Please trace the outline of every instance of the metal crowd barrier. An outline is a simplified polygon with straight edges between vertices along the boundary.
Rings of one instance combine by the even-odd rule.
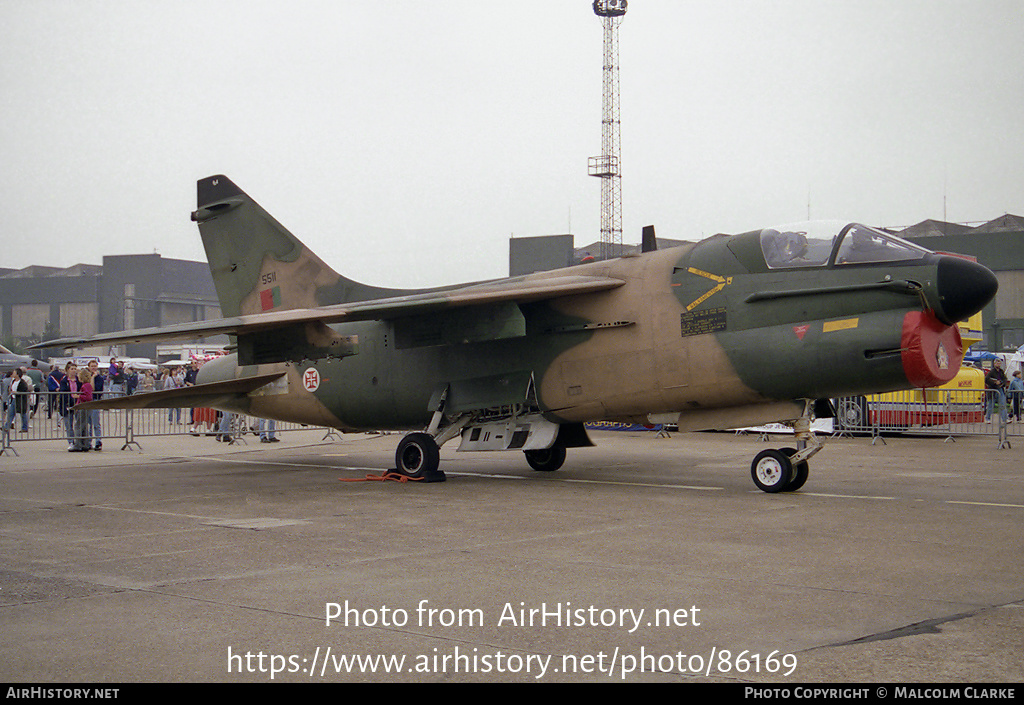
[[[836,411],[834,426],[835,432],[869,433],[876,438],[897,433],[945,435],[948,442],[959,436],[991,436],[997,440],[999,447],[1009,447],[1009,437],[1024,435],[1024,423],[1020,420],[1024,398],[1014,397],[1014,393],[1004,394],[996,390],[978,390],[918,389],[871,396],[846,397],[834,400]]]
[[[835,433],[869,433],[875,441],[896,433],[944,435],[949,442],[959,436],[992,436],[1001,448],[1010,447],[1010,437],[1024,436],[1024,398],[1001,394],[995,390],[923,390],[917,389],[868,397],[858,396],[835,399],[836,417],[832,422]],[[200,435],[220,436],[219,417],[212,409],[174,409],[99,410],[89,413],[96,427],[90,430],[92,446],[98,441],[110,448],[140,448],[139,438],[162,436]],[[4,407],[1,453],[16,452],[13,445],[27,441],[63,441],[71,445],[74,439],[69,434],[66,418],[59,413],[58,393],[43,392],[29,396],[27,419],[16,413],[12,416],[7,409],[14,401]],[[247,435],[259,436],[260,418],[233,413],[226,437],[230,443],[244,442]],[[275,434],[311,428],[297,423],[276,422]],[[330,429],[324,429],[326,438],[338,433]]]
[[[140,448],[139,438],[182,435],[223,436],[231,443],[245,442],[247,435],[260,436],[260,418],[232,413],[226,434],[220,432],[220,415],[212,409],[134,409],[96,410],[89,413],[90,417],[88,437],[93,448],[98,441],[105,448]],[[75,441],[73,423],[69,429],[68,415],[61,416],[57,391],[28,394],[26,415],[18,414],[16,399],[4,405],[2,420],[2,442],[0,453],[12,452],[16,454],[15,445],[29,441],[64,441],[70,448]],[[274,435],[312,428],[298,423],[276,421]],[[333,433],[331,429],[325,429],[325,438]]]

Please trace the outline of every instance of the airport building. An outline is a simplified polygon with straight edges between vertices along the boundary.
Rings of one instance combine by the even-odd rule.
[[[1008,214],[977,226],[972,226],[928,220],[894,233],[899,236],[934,251],[955,253],[972,256],[995,273],[1000,286],[995,299],[983,310],[984,344],[989,351],[1000,351],[1017,348],[1024,344],[1024,217]]]
[[[574,239],[571,234],[514,238],[510,239],[509,276],[518,276],[572,266],[597,259],[601,251],[601,242],[595,242],[579,248],[574,246]],[[658,237],[656,241],[660,250],[689,243],[685,241]],[[640,254],[640,245],[622,244],[622,255]]]
[[[220,307],[208,265],[204,262],[169,259],[157,254],[104,256],[102,265],[79,264],[66,268],[35,265],[20,269],[0,269],[0,338],[21,344],[64,336],[84,335],[220,318]],[[119,346],[118,353],[125,356],[157,359],[157,343],[142,343]],[[110,351],[103,347],[86,353],[104,356]]]

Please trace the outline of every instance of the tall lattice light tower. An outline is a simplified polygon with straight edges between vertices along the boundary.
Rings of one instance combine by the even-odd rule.
[[[622,234],[620,148],[619,82],[618,49],[618,27],[627,10],[627,0],[593,0],[593,12],[601,18],[604,32],[602,146],[602,155],[589,158],[588,168],[589,174],[601,179],[601,258],[605,259],[622,256]]]

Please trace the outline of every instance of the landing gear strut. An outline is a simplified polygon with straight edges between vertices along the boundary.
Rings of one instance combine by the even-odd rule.
[[[785,487],[784,491],[794,491],[799,489],[804,485],[808,478],[809,474],[809,465],[806,460],[793,463],[792,458],[798,453],[797,449],[787,447],[780,450],[789,457],[793,466],[793,476],[789,484]]]
[[[793,423],[798,448],[770,449],[762,451],[755,456],[751,466],[751,476],[756,486],[763,491],[770,493],[796,491],[804,485],[809,475],[808,459],[821,450],[822,445],[810,428],[814,401],[806,400],[803,415]]]

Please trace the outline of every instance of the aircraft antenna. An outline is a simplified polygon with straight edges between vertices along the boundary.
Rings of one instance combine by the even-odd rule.
[[[627,0],[593,0],[593,12],[602,19],[604,37],[603,64],[602,154],[588,159],[588,174],[601,179],[601,260],[622,256],[622,235],[620,147],[619,79],[618,52],[618,26],[627,10]]]

